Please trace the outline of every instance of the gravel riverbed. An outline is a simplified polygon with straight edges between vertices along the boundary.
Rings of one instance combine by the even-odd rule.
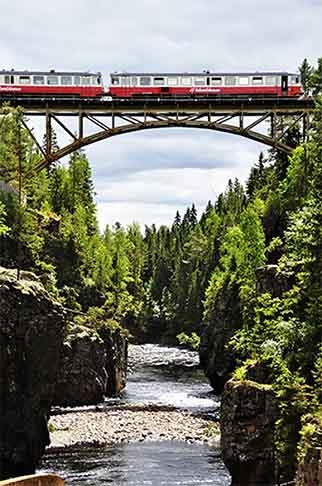
[[[190,443],[207,443],[211,445],[217,445],[219,438],[219,432],[214,434],[217,426],[214,422],[207,420],[185,411],[176,411],[136,409],[114,410],[103,409],[98,411],[82,411],[59,414],[52,416],[49,423],[51,443],[48,449],[81,446],[101,446],[109,444],[128,443],[148,441],[178,440]]]

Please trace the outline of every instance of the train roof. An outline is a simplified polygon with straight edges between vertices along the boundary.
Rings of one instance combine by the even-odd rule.
[[[269,76],[278,75],[294,75],[298,77],[299,73],[294,73],[283,71],[258,71],[236,72],[218,72],[205,71],[201,72],[141,72],[117,72],[111,73],[111,76],[207,76],[257,76],[255,75],[261,76],[265,75]]]
[[[85,71],[55,71],[57,70],[40,71],[17,70],[12,69],[10,70],[2,69],[1,71],[0,69],[0,74],[11,75],[77,75],[82,76],[101,75],[101,72]]]

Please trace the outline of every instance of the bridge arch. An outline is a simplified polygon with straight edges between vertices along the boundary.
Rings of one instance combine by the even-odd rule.
[[[43,158],[37,167],[37,171],[70,154],[79,149],[95,143],[118,135],[131,133],[144,130],[175,127],[188,128],[196,128],[222,132],[245,137],[254,141],[260,142],[270,147],[273,147],[288,154],[292,153],[293,148],[279,140],[275,140],[268,136],[251,130],[242,129],[237,127],[212,124],[211,126],[206,122],[183,122],[169,123],[165,121],[156,121],[143,124],[129,124],[107,130],[103,130],[91,135],[73,140],[71,143]]]
[[[285,135],[291,127],[298,126],[304,141],[314,107],[314,100],[293,98],[231,98],[177,99],[120,99],[116,100],[94,99],[51,99],[17,98],[12,100],[12,105],[22,107],[29,120],[33,117],[41,117],[45,122],[46,148],[38,141],[28,123],[22,121],[42,154],[42,159],[36,167],[36,171],[42,170],[61,158],[83,147],[118,135],[145,130],[176,127],[206,129],[241,136],[291,154],[294,148],[284,142]],[[72,139],[59,149],[55,148],[53,141],[54,126],[58,126]],[[76,130],[71,129],[65,122],[66,117],[76,120]],[[94,133],[86,134],[86,128],[88,124],[96,128]]]

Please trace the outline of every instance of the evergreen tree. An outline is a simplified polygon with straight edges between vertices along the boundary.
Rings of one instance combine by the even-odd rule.
[[[309,65],[308,60],[305,58],[299,68],[299,70],[301,77],[301,82],[303,89],[303,93],[308,96],[311,86],[311,77],[313,72],[313,68]]]
[[[318,60],[317,68],[314,69],[313,72],[310,77],[310,87],[312,88],[312,92],[314,96],[317,96],[322,94],[322,58],[321,56]]]

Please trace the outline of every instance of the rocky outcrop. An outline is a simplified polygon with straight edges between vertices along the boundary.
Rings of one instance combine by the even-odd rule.
[[[112,396],[117,394],[125,387],[126,381],[127,357],[127,339],[118,328],[113,330],[104,327],[97,331],[87,327],[73,324],[69,326],[64,347],[63,355],[57,380],[54,403],[63,406],[75,406],[95,404],[103,401],[105,396]]]
[[[256,290],[257,294],[268,292],[274,297],[282,297],[283,293],[287,291],[292,287],[294,278],[287,274],[282,273],[278,271],[278,266],[272,264],[261,267],[256,270]]]
[[[296,486],[322,486],[322,447],[309,447],[306,451],[305,455],[299,466],[297,475]]]
[[[16,279],[17,272],[0,268],[0,479],[34,473],[37,463],[49,441],[47,426],[47,420],[54,393],[56,377],[64,337],[65,317],[61,306],[52,300],[34,275],[22,271],[20,281]]]
[[[99,333],[105,344],[106,354],[106,361],[107,383],[105,395],[109,397],[119,394],[126,386],[128,355],[128,340],[125,334],[119,328],[112,331],[108,329],[104,328],[99,331]]]
[[[201,337],[200,350],[200,363],[216,393],[222,393],[226,381],[230,379],[236,363],[234,354],[231,349],[227,345],[236,332],[242,325],[242,319],[238,285],[226,283],[218,292],[208,316],[208,323]],[[256,274],[256,290],[257,294],[268,292],[274,297],[281,297],[284,292],[290,289],[292,284],[291,277],[278,272],[277,265],[268,265],[257,269]]]
[[[298,448],[299,453],[298,455],[299,463],[296,478],[296,486],[322,486],[322,427],[321,418],[318,416],[307,415],[305,418],[301,433],[301,439]]]
[[[232,477],[232,486],[266,486],[276,483],[276,473],[274,437],[275,423],[278,417],[277,399],[271,385],[266,385],[247,380],[239,382],[231,380],[226,384],[222,398],[221,413],[221,442],[223,459]]]
[[[230,378],[235,366],[235,358],[231,350],[227,348],[227,344],[235,333],[240,327],[242,323],[239,294],[239,290],[236,284],[228,286],[224,286],[218,293],[216,297],[208,324],[204,332],[201,337],[200,350],[200,363],[213,388],[217,393],[221,393],[226,382]]]

